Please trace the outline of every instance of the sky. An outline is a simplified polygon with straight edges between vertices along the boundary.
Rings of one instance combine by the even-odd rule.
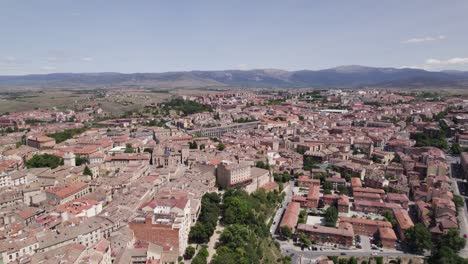
[[[151,72],[272,68],[288,70],[310,69],[315,70],[345,65],[361,65],[379,67],[413,67],[436,71],[445,69],[468,70],[468,0],[391,0],[387,1],[361,0],[166,0],[0,0],[0,75],[15,75],[60,72]]]

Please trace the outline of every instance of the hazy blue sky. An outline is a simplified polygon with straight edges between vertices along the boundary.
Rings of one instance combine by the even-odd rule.
[[[0,75],[57,72],[94,72],[107,71],[130,72],[159,72],[163,71],[277,68],[290,70],[305,69],[320,69],[342,65],[357,64],[370,66],[417,67],[434,70],[447,69],[468,70],[468,0],[390,0],[386,1],[366,0],[264,0],[210,0],[165,1],[151,0],[0,0]]]

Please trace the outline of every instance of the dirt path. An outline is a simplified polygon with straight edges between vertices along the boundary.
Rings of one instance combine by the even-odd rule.
[[[218,241],[220,236],[224,229],[224,227],[219,224],[219,220],[216,227],[216,228],[208,243],[208,247],[207,249],[209,253],[208,260],[207,258],[207,263],[210,263],[212,259],[212,258],[216,253],[216,251],[215,246]]]

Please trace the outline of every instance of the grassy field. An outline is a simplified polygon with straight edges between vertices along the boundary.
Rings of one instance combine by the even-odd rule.
[[[7,112],[11,112],[24,111],[38,109],[52,109],[54,106],[60,109],[69,108],[87,97],[85,94],[76,94],[72,92],[66,91],[49,91],[45,92],[39,91],[27,91],[29,92],[13,93],[4,93],[0,94],[0,113]]]
[[[162,102],[173,95],[168,92],[156,92],[141,90],[54,90],[40,91],[35,90],[29,91],[4,92],[0,93],[0,113],[24,111],[39,109],[53,109],[54,107],[60,110],[75,109],[75,107],[87,105],[93,103],[99,104],[104,111],[119,115],[125,112],[142,108],[147,104]]]

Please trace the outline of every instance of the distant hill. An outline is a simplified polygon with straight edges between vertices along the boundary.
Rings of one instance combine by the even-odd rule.
[[[130,74],[116,73],[61,73],[14,76],[0,76],[0,87],[70,88],[87,87],[113,87],[136,86],[169,88],[182,87],[201,87],[224,86],[249,87],[324,87],[349,88],[366,86],[371,87],[400,87],[417,88],[452,87],[457,88],[468,87],[468,72],[458,71],[450,71],[434,72],[417,69],[403,68],[404,69],[367,67],[354,65],[314,71],[310,70],[292,71],[286,71],[274,69],[240,70],[206,71],[173,72],[157,73],[134,73]]]

